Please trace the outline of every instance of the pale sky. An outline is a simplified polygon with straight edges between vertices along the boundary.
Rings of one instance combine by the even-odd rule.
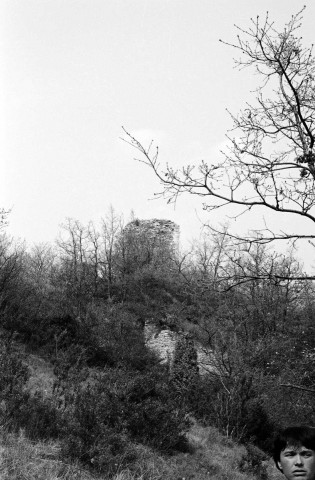
[[[205,219],[213,223],[225,221],[223,210],[212,218],[202,212],[201,202],[188,196],[180,199],[175,209],[164,200],[151,200],[160,187],[157,180],[149,169],[133,160],[134,151],[120,140],[122,125],[142,141],[147,142],[153,138],[159,146],[162,160],[177,165],[198,162],[202,159],[211,162],[225,141],[225,134],[231,123],[226,108],[235,113],[249,100],[257,78],[248,71],[239,71],[233,68],[233,50],[219,42],[219,38],[234,42],[236,35],[234,24],[247,28],[251,16],[264,15],[267,10],[280,27],[306,3],[297,0],[16,0],[0,0],[0,104],[0,159],[1,177],[0,206],[12,209],[8,231],[16,237],[26,239],[27,243],[52,241],[57,237],[60,225],[68,216],[86,223],[90,220],[97,222],[111,205],[128,220],[132,209],[138,218],[168,218],[179,224],[183,240],[199,236],[200,220]],[[302,30],[305,46],[314,42],[315,3],[308,0]]]

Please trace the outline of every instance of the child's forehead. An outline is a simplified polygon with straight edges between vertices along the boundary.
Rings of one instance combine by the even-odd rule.
[[[296,451],[309,450],[313,450],[309,448],[298,442],[296,443],[294,443],[291,442],[287,444],[282,451],[294,450]]]

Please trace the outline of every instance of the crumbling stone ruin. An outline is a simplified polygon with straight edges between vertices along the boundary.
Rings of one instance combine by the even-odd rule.
[[[162,363],[169,363],[171,366],[174,356],[176,345],[179,340],[184,333],[180,332],[175,332],[168,328],[160,329],[157,326],[150,322],[145,322],[144,331],[145,341],[147,346],[158,355]],[[212,350],[204,348],[201,344],[194,342],[197,354],[197,362],[200,375],[206,375],[207,373],[216,372],[216,367],[215,357]]]

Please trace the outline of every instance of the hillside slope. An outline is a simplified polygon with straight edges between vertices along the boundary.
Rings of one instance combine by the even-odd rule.
[[[117,474],[111,477],[114,480],[172,480],[176,479],[195,480],[279,480],[283,478],[274,467],[271,460],[266,460],[261,452],[254,447],[246,448],[221,435],[214,427],[203,427],[194,421],[187,435],[191,449],[189,453],[181,453],[171,456],[164,456],[147,447],[140,445],[134,445],[137,455],[137,461],[121,470],[117,464]],[[77,462],[69,461],[62,456],[59,441],[30,441],[21,430],[19,434],[7,433],[4,429],[0,431],[0,480],[17,480],[21,478],[31,480],[49,480],[62,479],[95,480],[99,478],[104,479],[109,477],[99,476]],[[54,378],[52,364],[35,354],[28,354],[23,352],[24,361],[29,367],[31,373],[27,388],[34,393],[39,392],[44,395],[51,395]]]

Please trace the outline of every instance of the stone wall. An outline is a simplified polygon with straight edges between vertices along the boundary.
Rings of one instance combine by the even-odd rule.
[[[144,234],[147,239],[151,239],[153,243],[158,239],[165,244],[172,245],[177,245],[179,238],[179,226],[170,220],[164,219],[155,219],[143,220],[137,219],[132,221],[127,224],[124,230],[125,233],[129,233],[131,232],[136,236],[140,237]]]
[[[151,323],[146,321],[144,331],[146,345],[160,357],[162,363],[170,362],[171,365],[174,356],[176,343],[180,337],[181,333],[174,332],[169,329],[160,329]],[[197,353],[199,371],[201,375],[217,371],[214,354],[212,350],[206,349],[196,342],[195,341],[195,346]]]
[[[158,328],[153,325],[146,323],[144,332],[145,336],[145,340],[147,347],[153,351],[159,356],[163,363],[170,362],[171,364],[174,354],[177,337],[177,334],[168,329],[158,330]]]

